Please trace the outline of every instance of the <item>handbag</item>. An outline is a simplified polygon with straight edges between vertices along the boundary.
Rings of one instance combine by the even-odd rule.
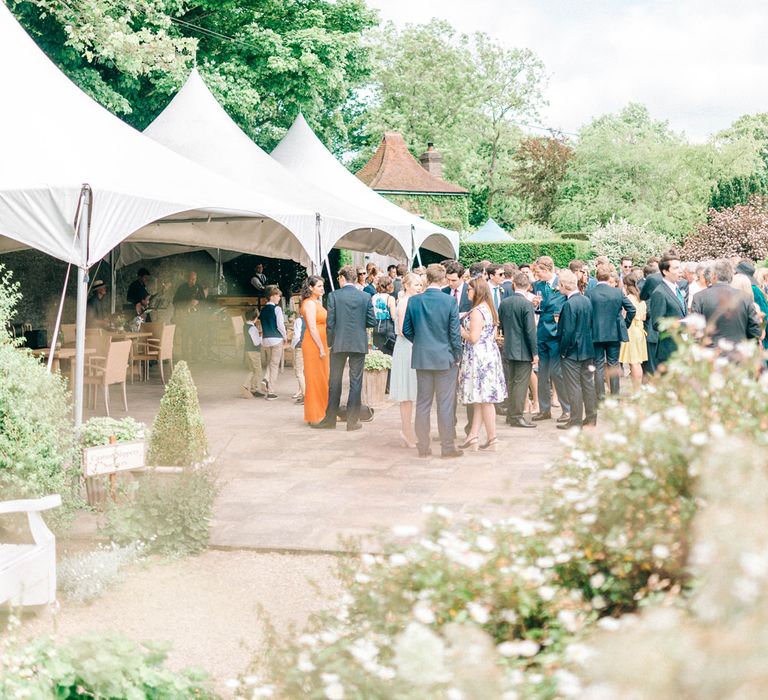
[[[377,320],[376,329],[375,331],[378,336],[384,338],[384,339],[381,349],[383,351],[393,352],[397,336],[396,335],[394,321],[390,318]]]

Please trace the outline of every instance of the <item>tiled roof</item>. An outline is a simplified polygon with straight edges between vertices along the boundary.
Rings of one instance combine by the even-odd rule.
[[[432,193],[467,194],[466,189],[445,181],[428,172],[410,153],[401,134],[397,132],[386,132],[377,150],[367,164],[356,173],[357,177],[374,190],[388,192],[409,192]]]

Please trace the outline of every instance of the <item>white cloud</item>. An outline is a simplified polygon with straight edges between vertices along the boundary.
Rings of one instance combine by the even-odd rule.
[[[691,139],[700,140],[725,127],[742,114],[768,111],[768,53],[765,49],[768,17],[764,0],[733,0],[729,3],[698,0],[517,0],[369,0],[369,4],[379,9],[383,18],[400,24],[425,22],[434,16],[444,18],[462,32],[485,31],[509,46],[530,47],[544,61],[551,80],[546,94],[550,105],[542,111],[541,122],[572,132],[595,116],[619,109],[632,100],[646,104],[655,118],[668,120],[674,129],[686,132]]]

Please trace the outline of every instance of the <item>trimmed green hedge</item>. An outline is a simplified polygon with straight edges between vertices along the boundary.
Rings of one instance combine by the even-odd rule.
[[[562,240],[573,240],[590,241],[590,233],[586,232],[564,232],[559,235]]]
[[[519,265],[523,263],[531,263],[541,256],[546,255],[551,256],[556,267],[566,267],[571,260],[576,259],[585,260],[591,256],[588,242],[573,240],[536,240],[532,241],[517,241],[506,243],[460,243],[459,258],[460,262],[466,266],[484,259],[497,263],[513,262]]]

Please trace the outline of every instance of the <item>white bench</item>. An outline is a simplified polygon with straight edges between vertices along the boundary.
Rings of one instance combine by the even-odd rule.
[[[0,502],[0,515],[26,512],[34,544],[0,544],[0,606],[7,603],[13,606],[43,605],[53,603],[56,598],[56,559],[55,536],[46,525],[40,512],[62,505],[60,495],[50,495],[43,498]]]

